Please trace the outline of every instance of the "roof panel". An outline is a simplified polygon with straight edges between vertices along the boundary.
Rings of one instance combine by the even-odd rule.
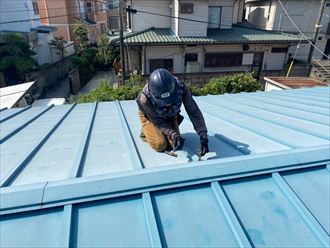
[[[329,174],[330,172],[327,168],[321,167],[316,168],[311,168],[303,170],[298,173],[295,171],[284,172],[280,173],[284,179],[315,217],[322,226],[326,232],[330,235],[330,213],[329,211],[330,201],[329,197],[323,197],[330,195],[329,184],[330,186],[330,178]]]
[[[18,213],[20,214],[1,216],[1,230],[0,235],[1,243],[1,247],[61,247],[62,224],[63,218],[61,208],[51,208],[51,209],[28,212]]]
[[[317,235],[309,224],[303,217],[282,191],[281,189],[271,177],[261,176],[256,178],[240,179],[232,181],[221,183],[228,198],[232,205],[254,246],[259,247],[323,247],[324,245]]]
[[[246,247],[262,246],[293,247],[329,247],[330,241],[329,231],[330,153],[330,138],[329,87],[317,88],[199,97],[194,98],[203,112],[209,132],[210,153],[198,162],[197,151],[199,140],[183,107],[182,112],[185,118],[179,129],[187,141],[177,158],[153,151],[150,146],[139,138],[141,127],[137,113],[136,101],[121,101],[22,109],[10,109],[1,111],[1,144],[0,230],[1,243],[7,246],[78,247],[84,246],[113,247],[150,247],[171,246],[200,247],[204,246],[223,247],[235,246]]]
[[[160,236],[164,247],[236,247],[241,243],[237,241],[232,229],[225,216],[221,208],[216,196],[209,185],[199,185],[199,186],[156,192],[151,195],[154,205],[156,218],[160,232]]]
[[[132,196],[119,199],[115,199],[78,204],[73,207],[72,214],[72,233],[70,247],[151,247],[151,243],[149,235],[148,226],[141,196],[137,197]]]

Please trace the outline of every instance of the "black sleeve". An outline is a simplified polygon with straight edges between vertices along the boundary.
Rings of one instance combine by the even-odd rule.
[[[190,119],[193,125],[196,132],[200,135],[204,133],[207,133],[207,130],[204,118],[198,106],[192,96],[191,93],[186,85],[184,84],[183,94],[182,101],[183,99],[183,104]]]

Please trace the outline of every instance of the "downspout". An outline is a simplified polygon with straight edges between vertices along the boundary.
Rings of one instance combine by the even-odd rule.
[[[185,69],[184,71],[185,67],[185,49],[183,45],[182,46],[182,73],[185,73]]]
[[[202,62],[201,60],[202,63],[201,68],[201,72],[204,72],[205,61],[204,63],[205,59],[205,45],[203,45],[202,48],[203,49],[202,56]]]
[[[144,55],[144,75],[146,75],[146,51],[147,47],[145,42]]]
[[[282,14],[281,12],[280,17],[278,29],[279,32],[280,30],[282,19],[283,12]]]

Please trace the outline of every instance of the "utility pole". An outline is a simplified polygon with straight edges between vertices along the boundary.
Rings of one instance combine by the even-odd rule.
[[[120,44],[120,48],[121,66],[121,73],[122,79],[120,83],[120,86],[123,86],[124,84],[126,75],[125,70],[125,58],[124,51],[123,34],[123,28],[122,11],[122,0],[118,0],[118,4],[119,20],[119,26]]]
[[[314,46],[315,46],[318,33],[319,29],[321,26],[321,21],[323,13],[325,2],[325,0],[321,0],[321,2],[318,16],[317,21],[315,25],[315,28],[312,40],[312,42],[308,57],[307,62],[309,64],[311,63],[312,57],[314,50]]]

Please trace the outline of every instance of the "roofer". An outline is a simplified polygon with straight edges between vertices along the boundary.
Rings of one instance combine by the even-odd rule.
[[[155,150],[159,152],[163,151],[168,148],[172,148],[175,151],[181,149],[185,140],[180,134],[179,126],[183,120],[184,116],[180,115],[180,109],[183,104],[196,132],[200,137],[200,143],[198,149],[199,156],[203,156],[209,151],[208,146],[208,141],[207,130],[204,118],[198,106],[192,97],[191,93],[186,85],[182,81],[175,77],[166,69],[156,69],[150,76],[149,81],[137,97],[138,111],[141,124],[142,124],[141,139],[146,142]]]

